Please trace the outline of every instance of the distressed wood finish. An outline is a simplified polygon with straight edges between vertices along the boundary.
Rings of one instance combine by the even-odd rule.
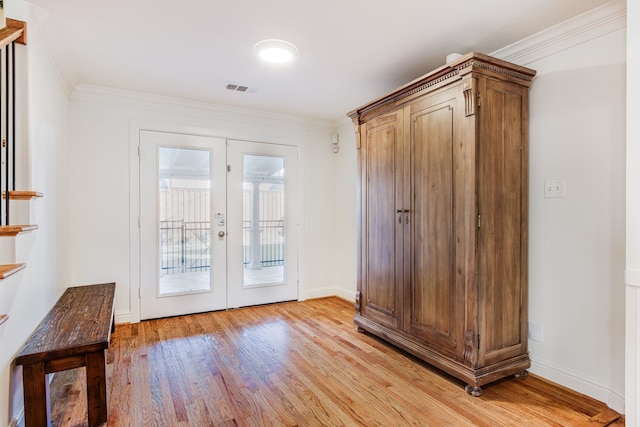
[[[507,82],[483,79],[483,109],[484,119],[480,121],[481,144],[478,150],[478,209],[481,216],[481,226],[478,232],[478,288],[482,290],[479,296],[479,306],[484,308],[479,313],[481,339],[478,363],[483,367],[527,352],[527,261],[528,161],[526,110],[528,103],[527,88]]]
[[[362,201],[362,210],[368,214],[363,224],[362,260],[364,280],[360,298],[365,298],[365,303],[361,305],[363,311],[368,316],[389,327],[398,328],[401,324],[402,289],[398,279],[402,277],[403,263],[400,256],[403,250],[403,241],[402,230],[405,216],[399,211],[403,205],[403,186],[402,177],[397,174],[398,167],[402,162],[403,152],[402,111],[395,111],[372,120],[363,126],[361,131],[365,137],[362,149],[369,154],[363,157],[364,173],[362,185],[365,191]],[[377,191],[368,191],[373,187]]]
[[[25,427],[45,426],[48,418],[46,374],[86,366],[87,380],[88,420],[91,426],[99,425],[107,420],[105,351],[109,346],[114,310],[115,283],[100,284],[68,288],[33,333],[14,361],[19,365],[23,365],[23,375],[25,406]]]
[[[471,53],[349,113],[356,128],[361,179],[358,195],[361,201],[359,215],[359,273],[355,322],[359,330],[371,332],[466,382],[468,392],[476,396],[482,393],[482,385],[526,370],[530,364],[527,351],[527,233],[528,191],[528,87],[536,72],[482,54]],[[381,122],[389,129],[383,137],[371,130],[381,128]],[[384,304],[394,310],[382,314]],[[396,149],[388,149],[391,139]]]
[[[407,287],[407,309],[409,317],[405,329],[412,336],[434,343],[444,352],[452,356],[462,352],[464,304],[460,304],[464,297],[464,283],[459,283],[456,271],[456,234],[460,223],[456,221],[454,207],[458,194],[463,194],[464,183],[456,178],[457,167],[454,161],[460,148],[455,142],[460,139],[455,118],[461,107],[455,90],[448,89],[426,99],[414,102],[405,108],[410,114],[411,142],[408,146],[411,175],[408,181],[410,188],[410,198],[405,202],[410,208],[412,223],[405,230],[411,243],[408,248],[410,279]]]
[[[336,297],[145,321],[138,324],[118,325],[107,353],[107,369],[109,389],[109,426],[453,426],[461,427],[525,426],[578,426],[592,419],[612,419],[599,414],[610,414],[605,404],[532,376],[518,380],[497,382],[486,388],[482,397],[475,398],[459,392],[461,382],[413,357],[386,344],[370,334],[359,334],[353,330],[353,305]],[[85,377],[74,370],[55,375],[51,388],[53,426],[86,426]]]

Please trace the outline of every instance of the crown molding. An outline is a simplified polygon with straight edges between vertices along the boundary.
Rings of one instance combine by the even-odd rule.
[[[622,0],[616,0],[579,15],[496,51],[490,54],[492,56],[521,65],[526,65],[549,56],[610,33],[626,28],[626,2]]]
[[[71,95],[71,101],[132,108],[164,113],[176,114],[245,122],[249,121],[253,124],[260,125],[271,128],[276,127],[302,131],[331,132],[334,128],[333,122],[325,120],[232,106],[222,105],[187,99],[147,93],[86,84],[77,84]]]

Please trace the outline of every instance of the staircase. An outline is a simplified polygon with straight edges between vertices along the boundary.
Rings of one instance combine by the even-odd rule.
[[[26,44],[26,23],[21,21],[6,19],[6,28],[0,29],[0,138],[2,142],[0,148],[0,187],[2,194],[0,205],[0,338],[7,320],[21,280],[21,272],[26,268],[26,264],[34,239],[34,231],[39,228],[33,223],[34,211],[33,202],[44,195],[34,191],[16,191],[16,81],[17,75],[15,69],[16,44]]]

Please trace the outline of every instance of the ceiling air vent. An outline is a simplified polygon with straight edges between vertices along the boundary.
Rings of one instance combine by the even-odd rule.
[[[243,92],[253,93],[257,92],[257,88],[251,88],[247,86],[232,84],[226,84],[226,89],[234,91]]]

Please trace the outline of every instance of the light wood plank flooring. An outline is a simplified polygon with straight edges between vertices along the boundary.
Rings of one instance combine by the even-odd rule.
[[[623,419],[600,402],[535,377],[504,380],[485,387],[482,397],[475,398],[466,394],[463,383],[425,364],[370,335],[354,332],[352,305],[336,297],[169,318],[117,326],[107,356],[109,408],[109,426],[401,426],[541,426],[624,425]],[[84,372],[68,371],[67,375],[56,375],[51,386],[53,426],[86,426],[86,398]]]

